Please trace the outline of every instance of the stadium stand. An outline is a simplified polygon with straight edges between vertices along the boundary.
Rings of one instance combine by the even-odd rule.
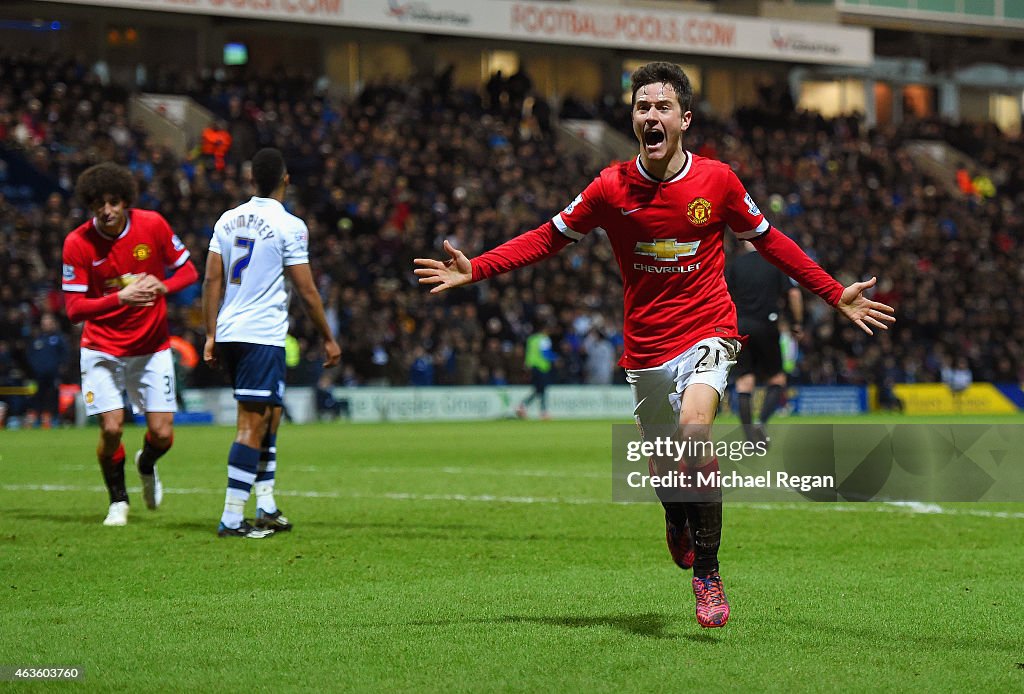
[[[329,378],[338,385],[528,383],[522,348],[538,310],[552,310],[559,324],[557,382],[578,383],[608,369],[587,359],[612,359],[620,347],[621,291],[609,246],[593,238],[540,265],[436,300],[424,295],[410,271],[412,257],[437,255],[445,237],[472,256],[549,217],[570,201],[595,174],[583,159],[565,154],[552,131],[548,105],[539,99],[527,109],[528,86],[480,85],[478,92],[455,89],[442,77],[418,83],[369,85],[352,100],[333,100],[314,76],[281,73],[218,78],[212,74],[156,73],[148,87],[190,96],[216,114],[232,141],[222,164],[197,148],[182,160],[128,122],[126,91],[106,85],[85,65],[56,56],[5,55],[0,64],[0,386],[21,386],[27,377],[26,346],[45,313],[61,313],[60,258],[63,235],[82,221],[84,212],[70,194],[77,174],[91,163],[111,159],[131,168],[140,188],[139,206],[160,210],[184,240],[201,271],[213,223],[222,210],[247,197],[244,160],[260,146],[273,145],[285,151],[295,184],[288,205],[309,224],[315,277],[343,348],[343,367]],[[900,322],[873,342],[839,321],[822,305],[811,304],[794,380],[817,384],[935,382],[948,363],[965,357],[977,381],[1018,382],[1024,378],[1024,328],[1014,317],[1024,314],[1021,195],[1024,191],[1024,149],[991,127],[913,120],[897,128],[865,129],[855,116],[830,120],[775,103],[739,111],[727,120],[698,115],[687,148],[731,163],[768,216],[844,283],[875,273],[881,278],[876,297],[897,307]],[[920,139],[940,139],[972,158],[983,178],[963,200],[915,169],[901,144]],[[175,297],[170,312],[172,331],[198,346],[202,336],[197,286]],[[292,329],[304,356],[289,376],[294,383],[312,384],[320,380],[311,326],[297,311]],[[562,116],[607,118],[620,127],[629,114],[610,97],[599,104],[562,103]],[[190,386],[220,385],[222,377],[200,364],[190,373]],[[77,381],[76,355],[64,368],[65,382]],[[25,399],[7,398],[12,415],[30,406]],[[61,315],[73,356],[76,333]]]

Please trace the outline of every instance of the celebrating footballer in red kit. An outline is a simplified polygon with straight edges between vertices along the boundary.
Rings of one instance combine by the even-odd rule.
[[[478,281],[536,262],[581,239],[597,226],[606,230],[621,272],[624,289],[624,367],[634,395],[636,421],[646,439],[667,431],[685,441],[707,441],[729,373],[741,347],[735,310],[724,277],[724,234],[727,228],[738,238],[752,242],[761,255],[869,333],[894,321],[892,308],[864,297],[876,278],[843,287],[764,217],[728,164],[691,154],[683,148],[683,135],[691,123],[692,88],[686,74],[673,63],[650,63],[632,74],[632,122],[641,150],[635,160],[606,167],[582,193],[551,220],[471,260],[445,240],[449,260],[415,259],[420,283],[434,285],[431,294]],[[703,627],[724,627],[730,612],[719,571],[718,556],[722,525],[721,489],[708,487],[694,500],[674,501],[670,491],[657,490],[665,510],[667,540],[673,560],[683,569],[692,569],[697,621]],[[717,458],[687,458],[683,463],[706,473],[717,469]],[[663,474],[674,461],[652,459],[651,465]]]
[[[144,499],[150,510],[159,507],[163,489],[155,468],[156,461],[172,446],[174,413],[177,409],[174,370],[170,349],[165,295],[180,290],[198,280],[198,273],[190,261],[188,251],[159,213],[129,208],[135,197],[134,181],[127,170],[112,164],[101,164],[86,170],[77,181],[76,193],[93,217],[70,233],[64,242],[62,283],[67,313],[72,322],[85,322],[81,340],[82,389],[87,415],[99,415],[101,432],[97,453],[111,501],[104,525],[121,526],[127,523],[128,501],[124,478],[125,453],[122,441],[125,390],[134,408],[146,414],[147,428],[143,446],[134,457],[142,482]]]

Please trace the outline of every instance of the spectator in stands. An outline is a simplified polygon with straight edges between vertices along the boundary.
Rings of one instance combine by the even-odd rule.
[[[488,108],[493,111],[498,111],[502,106],[503,101],[507,98],[507,82],[501,69],[493,73],[487,82],[485,87],[488,98]]]
[[[599,315],[593,322],[583,343],[583,349],[586,356],[584,371],[584,383],[598,385],[609,385],[615,382],[614,375],[616,364],[616,355],[614,345],[603,332],[604,322]]]
[[[58,322],[52,313],[45,313],[41,316],[39,325],[33,332],[28,352],[28,361],[31,375],[38,386],[26,424],[33,427],[37,420],[44,429],[50,429],[58,413],[58,398],[61,376],[68,357],[67,339],[60,333]]]
[[[509,108],[512,113],[520,113],[523,107],[524,102],[527,96],[532,90],[532,80],[522,65],[508,78],[507,87],[509,98]]]
[[[201,152],[205,158],[211,162],[217,171],[221,171],[225,168],[227,155],[232,145],[232,137],[223,120],[210,123],[201,133]]]
[[[433,360],[426,350],[423,346],[417,345],[414,349],[413,355],[409,369],[408,384],[414,386],[430,386],[435,384],[435,370]]]
[[[972,179],[972,184],[976,195],[983,200],[995,197],[996,193],[996,189],[990,177],[983,173],[979,173]]]

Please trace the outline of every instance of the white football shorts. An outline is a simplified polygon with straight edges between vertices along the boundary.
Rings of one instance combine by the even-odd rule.
[[[644,436],[660,436],[671,435],[677,427],[683,391],[691,384],[702,383],[711,386],[723,397],[727,384],[729,371],[736,362],[741,346],[737,339],[709,338],[697,343],[683,353],[659,366],[645,369],[627,369],[626,373],[634,398],[634,417]]]
[[[81,365],[82,391],[88,416],[123,408],[124,404],[122,393],[126,391],[134,412],[177,412],[176,387],[172,354],[170,349],[165,349],[152,354],[122,357],[118,357],[86,348],[81,348]]]

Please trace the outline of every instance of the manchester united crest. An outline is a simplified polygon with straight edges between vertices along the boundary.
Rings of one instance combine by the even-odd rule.
[[[711,218],[711,203],[704,198],[698,197],[691,201],[687,207],[687,218],[694,226],[702,226],[707,224]]]
[[[143,243],[138,245],[133,249],[132,254],[135,259],[139,261],[145,261],[150,257],[152,253],[151,249],[148,245]]]

